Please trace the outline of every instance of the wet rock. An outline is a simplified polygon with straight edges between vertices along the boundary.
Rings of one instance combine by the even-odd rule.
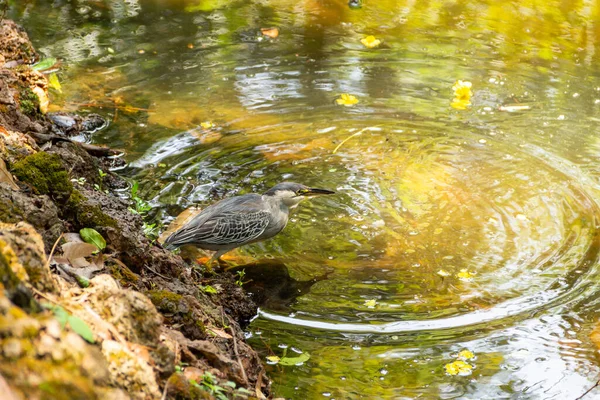
[[[164,290],[154,290],[147,293],[152,302],[165,316],[168,324],[179,326],[186,337],[195,338],[205,338],[207,335],[205,325],[210,318],[203,312],[203,309],[195,298],[191,296],[185,296]]]
[[[90,185],[103,185],[103,180],[100,175],[100,170],[104,167],[98,159],[89,155],[85,150],[73,143],[65,142],[61,142],[52,146],[47,153],[56,155],[62,160],[64,164],[69,165],[69,174],[74,179],[85,178],[86,183]]]
[[[106,126],[106,120],[98,114],[90,114],[83,116],[65,113],[53,113],[48,114],[48,118],[53,122],[55,130],[59,133],[68,136],[74,136],[83,133],[92,133]]]
[[[248,295],[244,289],[235,283],[235,277],[231,274],[227,274],[215,279],[211,282],[211,286],[216,287],[220,294],[215,300],[223,307],[224,311],[240,324],[244,328],[257,313],[257,305]]]
[[[42,195],[27,194],[21,191],[17,191],[13,189],[6,183],[0,183],[0,222],[11,223],[15,223],[21,221],[26,221],[35,227],[42,236],[44,244],[46,249],[51,249],[52,246],[64,230],[64,225],[58,216],[58,209],[48,196]]]

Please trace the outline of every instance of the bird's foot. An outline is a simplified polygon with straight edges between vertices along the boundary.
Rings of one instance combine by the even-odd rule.
[[[228,271],[232,269],[237,267],[239,264],[236,263],[231,261],[224,260],[220,258],[218,259],[218,263],[223,269],[223,271]]]

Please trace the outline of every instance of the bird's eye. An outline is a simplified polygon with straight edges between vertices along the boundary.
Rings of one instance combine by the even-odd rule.
[[[296,194],[299,195],[303,195],[309,192],[309,190],[305,189],[300,189],[296,191]]]

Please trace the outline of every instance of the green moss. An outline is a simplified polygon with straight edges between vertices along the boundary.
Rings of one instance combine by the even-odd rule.
[[[98,205],[93,205],[89,204],[86,198],[78,190],[74,189],[65,206],[64,211],[67,216],[71,218],[76,228],[88,228],[118,227],[116,220],[104,213]]]
[[[11,172],[22,181],[30,185],[40,194],[46,194],[59,201],[66,200],[71,194],[73,190],[73,186],[69,179],[68,173],[64,167],[59,156],[55,154],[51,154],[44,152],[39,152],[26,157],[12,166]]]
[[[94,391],[94,385],[91,379],[86,377],[82,376],[76,364],[70,361],[65,361],[58,363],[48,360],[42,360],[31,357],[25,357],[15,362],[9,363],[3,363],[7,366],[0,365],[0,372],[19,390],[31,397],[36,398],[50,398],[59,400],[64,399],[89,399],[96,398]],[[31,382],[30,377],[41,380],[40,384]]]
[[[169,389],[169,394],[175,398],[180,399],[209,399],[214,398],[210,394],[203,390],[201,388],[199,385],[192,385],[188,379],[182,373],[178,372],[173,374],[169,377],[167,385]]]
[[[110,273],[122,286],[127,287],[137,284],[140,279],[138,275],[133,272],[126,266],[114,263],[108,265],[108,269]]]
[[[204,322],[201,320],[199,319],[195,321],[197,327],[204,333],[206,333],[206,328]]]
[[[146,293],[146,294],[157,308],[159,310],[163,312],[174,313],[178,310],[179,306],[179,302],[182,300],[182,296],[178,294],[163,290],[153,290]]]
[[[20,91],[19,98],[19,106],[22,113],[31,116],[35,116],[38,112],[40,104],[38,96],[29,88],[25,88]]]
[[[0,247],[0,281],[3,290],[7,290],[9,293],[9,298],[11,292],[16,289],[20,282],[19,278],[16,275],[11,266],[12,260],[6,256]]]

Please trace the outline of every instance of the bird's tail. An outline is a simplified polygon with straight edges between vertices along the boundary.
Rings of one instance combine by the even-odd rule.
[[[162,244],[163,248],[167,250],[171,250],[171,251],[176,249],[179,247],[178,245],[174,243],[174,236],[172,233]]]

